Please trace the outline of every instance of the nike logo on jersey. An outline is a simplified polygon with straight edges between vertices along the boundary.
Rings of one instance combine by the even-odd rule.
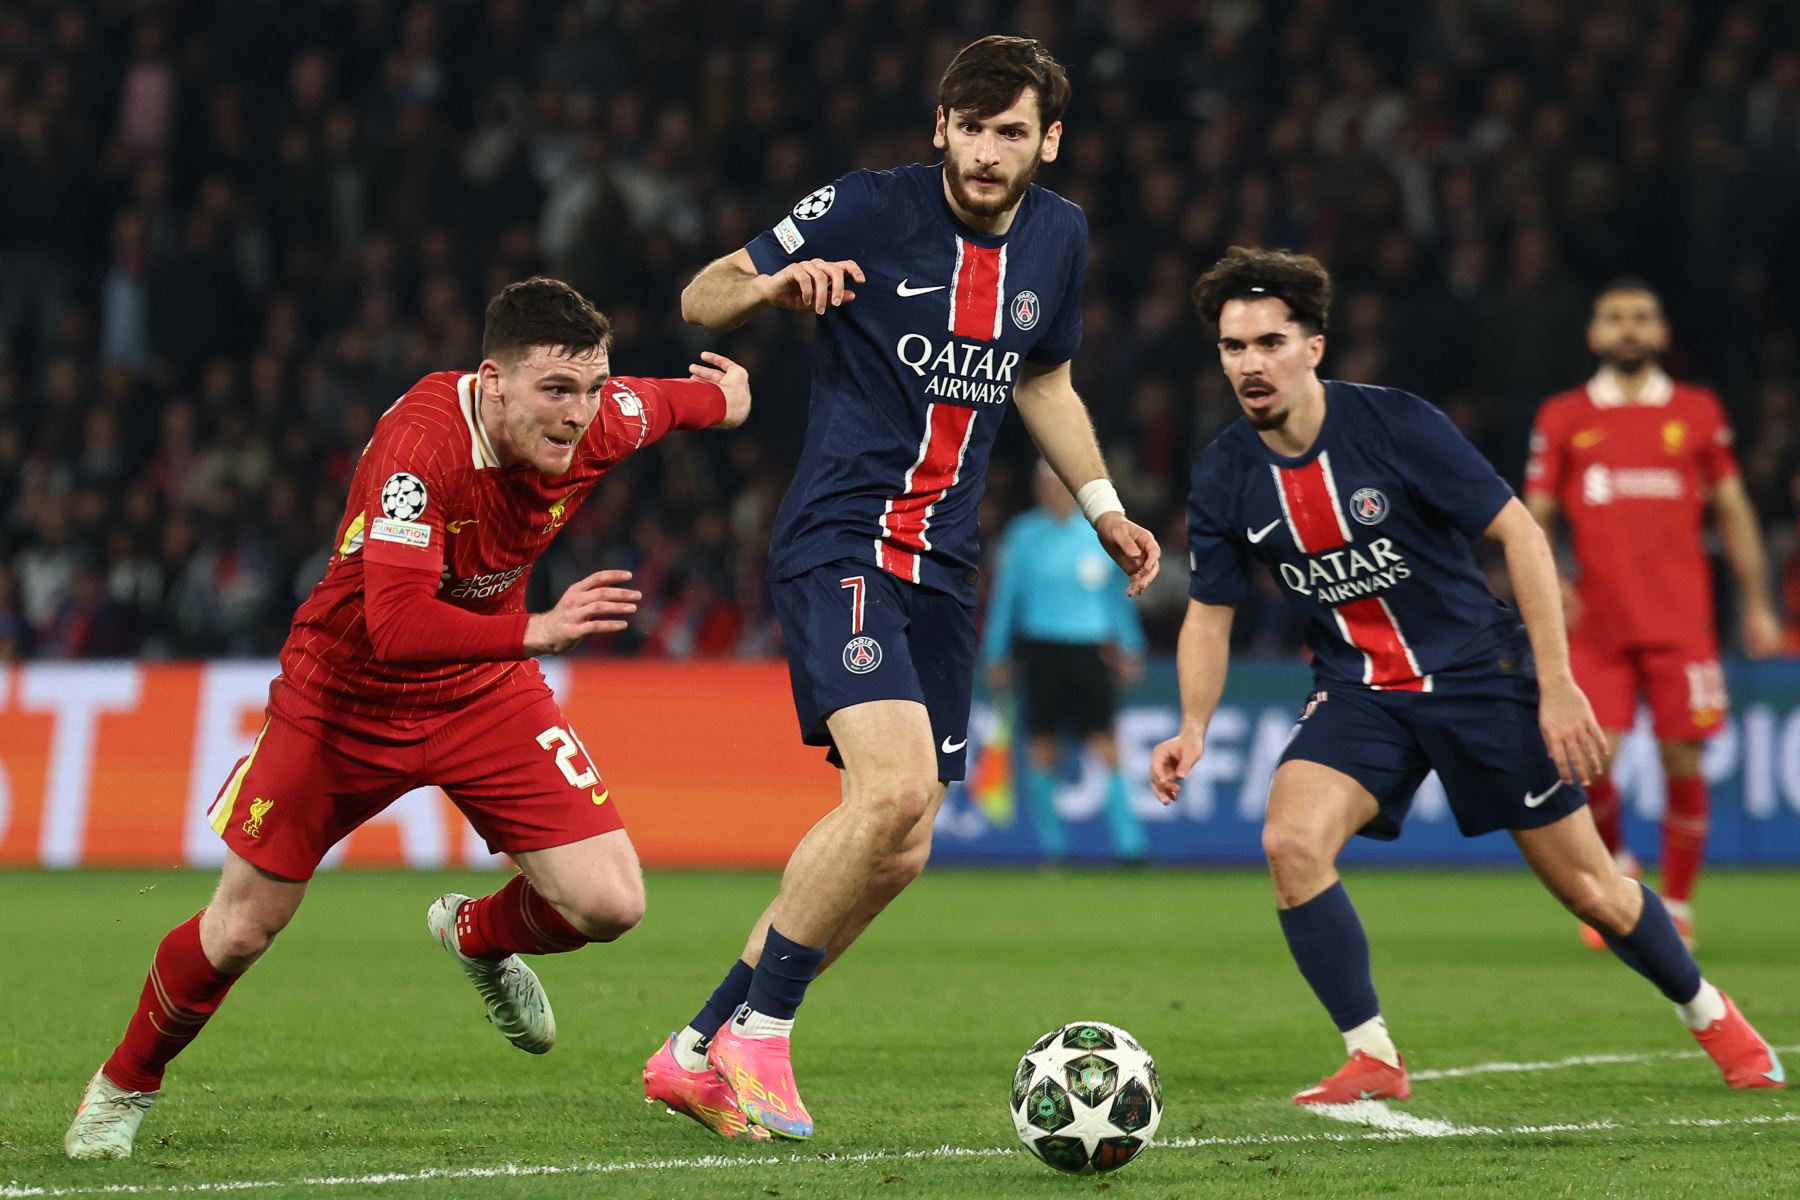
[[[946,289],[948,285],[939,285],[927,287],[909,287],[909,280],[903,280],[897,286],[897,294],[901,297],[909,297],[927,294]]]
[[[597,806],[604,805],[610,797],[610,791],[590,790],[590,797],[593,804]]]
[[[469,525],[478,523],[478,519],[472,518],[448,521],[446,527],[449,533],[456,534]]]
[[[1278,518],[1259,530],[1246,530],[1249,542],[1253,544],[1260,543],[1282,521]]]
[[[942,741],[940,747],[942,754],[953,754],[963,749],[967,742],[966,736],[960,740],[953,741],[947,735]]]
[[[1542,793],[1534,794],[1528,792],[1524,798],[1525,806],[1529,808],[1537,808],[1547,801],[1550,796],[1560,789],[1563,781],[1559,780]]]
[[[1596,444],[1605,438],[1605,433],[1604,429],[1590,429],[1577,432],[1571,439],[1572,445],[1578,449],[1586,449]]]

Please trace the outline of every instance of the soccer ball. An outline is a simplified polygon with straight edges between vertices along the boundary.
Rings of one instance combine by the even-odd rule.
[[[1149,1053],[1126,1031],[1101,1021],[1080,1021],[1055,1029],[1038,1039],[1018,1064],[1011,1090],[1011,1109],[1017,1134],[1032,1153],[1054,1169],[1083,1175],[1112,1171],[1132,1160],[1150,1143],[1161,1120],[1163,1099],[1155,1065]]]

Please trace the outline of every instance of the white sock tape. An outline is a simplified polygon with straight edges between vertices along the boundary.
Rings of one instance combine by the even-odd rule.
[[[1087,520],[1093,525],[1101,516],[1113,512],[1124,514],[1124,507],[1112,482],[1105,478],[1098,478],[1083,485],[1077,492],[1075,497]]]

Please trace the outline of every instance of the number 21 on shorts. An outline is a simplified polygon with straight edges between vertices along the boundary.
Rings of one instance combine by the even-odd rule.
[[[539,746],[545,749],[554,749],[557,766],[570,785],[577,788],[590,788],[598,783],[598,776],[593,768],[591,756],[573,733],[561,726],[552,726],[539,733],[535,740]],[[573,761],[578,751],[589,765],[578,773]]]

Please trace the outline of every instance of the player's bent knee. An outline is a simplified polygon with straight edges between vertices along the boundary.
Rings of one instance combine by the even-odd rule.
[[[1628,895],[1614,885],[1614,880],[1597,876],[1583,875],[1558,891],[1558,898],[1569,911],[1585,923],[1603,932],[1621,936],[1628,933],[1635,922],[1630,911]]]
[[[896,779],[860,788],[856,799],[862,811],[886,833],[889,844],[897,845],[903,841],[928,811],[935,791],[935,781],[927,779]]]
[[[208,957],[219,969],[234,972],[246,969],[264,953],[287,922],[286,918],[275,920],[245,909],[228,909],[217,914],[215,921],[206,923],[212,926],[202,943]]]
[[[1267,824],[1263,829],[1261,839],[1263,852],[1272,869],[1278,873],[1289,872],[1304,873],[1314,868],[1329,867],[1334,857],[1324,840],[1308,830],[1277,824]]]
[[[556,905],[559,912],[581,935],[593,942],[607,942],[615,940],[637,926],[643,919],[646,903],[643,887],[622,885],[597,889]]]

